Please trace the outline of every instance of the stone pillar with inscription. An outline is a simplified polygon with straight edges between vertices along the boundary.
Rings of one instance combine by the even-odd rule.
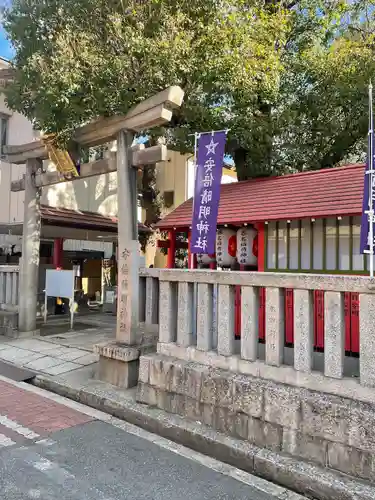
[[[156,146],[144,149],[144,145],[131,148],[135,132],[140,132],[169,122],[172,117],[172,109],[181,106],[184,93],[180,87],[173,86],[139,103],[127,113],[124,126],[117,128],[117,157],[118,239],[117,319],[115,340],[107,345],[96,345],[93,350],[99,355],[98,378],[117,386],[127,388],[136,385],[138,381],[139,357],[143,354],[155,351],[158,335],[157,329],[146,330],[145,324],[139,325],[139,263],[140,257],[138,240],[137,166],[141,167],[167,160],[166,147]],[[132,150],[138,154],[138,163],[134,162]],[[159,159],[159,150],[164,154]]]
[[[41,190],[35,186],[35,174],[42,168],[42,162],[37,159],[28,159],[26,163],[25,186],[24,215],[22,245],[22,255],[20,275],[19,316],[19,334],[23,336],[39,333],[36,329],[37,303],[38,286],[39,264],[40,239],[41,225],[40,202]]]
[[[136,385],[138,380],[139,358],[141,347],[142,336],[139,330],[139,255],[137,205],[137,183],[136,168],[132,166],[130,153],[133,140],[133,134],[123,130],[118,133],[117,140],[117,174],[118,196],[118,268],[116,342],[103,346],[95,346],[95,351],[100,354],[98,373],[98,378],[109,382],[115,385],[126,388]]]
[[[117,140],[117,170],[118,192],[118,282],[117,301],[118,299],[116,338],[117,343],[130,346],[137,343],[137,334],[139,323],[139,251],[137,221],[137,185],[136,170],[129,160],[129,152],[133,139],[133,134],[126,131],[120,131]]]

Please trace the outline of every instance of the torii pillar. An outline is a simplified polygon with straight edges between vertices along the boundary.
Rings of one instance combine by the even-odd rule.
[[[144,349],[149,351],[150,345],[142,345],[142,334],[139,330],[139,256],[137,209],[137,170],[133,167],[129,153],[133,140],[135,132],[149,129],[170,121],[172,117],[171,109],[181,106],[184,93],[178,86],[170,88],[142,102],[127,114],[128,120],[117,132],[117,175],[118,189],[117,193],[118,203],[118,272],[116,340],[104,346],[98,345],[94,347],[94,352],[99,353],[99,363],[97,377],[112,384],[125,388],[135,386],[138,381],[139,357]]]
[[[28,159],[26,163],[25,186],[24,217],[22,243],[22,256],[20,272],[19,317],[19,332],[31,335],[37,332],[36,326],[37,294],[38,290],[39,262],[41,222],[40,205],[41,189],[35,186],[35,175],[42,166],[42,161],[39,159]]]
[[[131,346],[136,344],[139,321],[139,253],[137,207],[137,170],[133,167],[129,158],[129,152],[134,137],[133,133],[122,129],[117,135],[117,178],[118,200],[118,278],[117,311],[116,342],[120,344]]]

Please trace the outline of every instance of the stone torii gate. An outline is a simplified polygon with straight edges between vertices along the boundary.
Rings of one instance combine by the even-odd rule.
[[[172,86],[135,106],[126,115],[98,119],[77,129],[73,136],[73,141],[79,146],[84,147],[97,146],[117,139],[117,154],[110,158],[81,165],[79,177],[72,177],[72,181],[117,170],[118,222],[118,256],[118,300],[116,342],[130,346],[136,344],[139,319],[139,275],[139,253],[137,221],[137,194],[136,167],[166,160],[167,149],[162,145],[146,148],[142,145],[132,146],[134,134],[169,122],[172,117],[172,110],[181,106],[184,93],[180,87]],[[58,172],[42,173],[42,160],[49,158],[47,148],[41,140],[18,146],[10,146],[6,148],[7,162],[17,164],[26,164],[26,173],[23,179],[12,183],[11,191],[25,191],[22,256],[20,276],[19,317],[19,331],[33,335],[36,330],[37,296],[41,218],[40,211],[40,196],[42,187],[68,181]]]

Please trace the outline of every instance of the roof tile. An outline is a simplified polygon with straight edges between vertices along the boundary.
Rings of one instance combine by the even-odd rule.
[[[361,164],[347,166],[275,177],[256,179],[221,186],[221,194],[218,218],[218,224],[240,224],[246,222],[251,223],[275,220],[297,219],[311,217],[317,218],[344,215],[360,215],[362,211],[363,181],[365,165]],[[192,198],[178,207],[158,223],[157,227],[161,229],[184,228],[191,226],[192,214]]]

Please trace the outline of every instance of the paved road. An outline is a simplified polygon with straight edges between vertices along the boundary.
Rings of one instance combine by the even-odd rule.
[[[177,453],[155,442],[162,439],[153,437],[154,442],[144,436],[146,431],[127,432],[119,425],[97,420],[91,416],[75,410],[61,398],[53,401],[48,393],[33,388],[29,390],[25,385],[0,380],[0,488],[2,500],[27,500],[31,499],[50,500],[122,500],[127,499],[146,500],[212,500],[274,500],[275,498],[227,475],[218,472],[181,453]]]

